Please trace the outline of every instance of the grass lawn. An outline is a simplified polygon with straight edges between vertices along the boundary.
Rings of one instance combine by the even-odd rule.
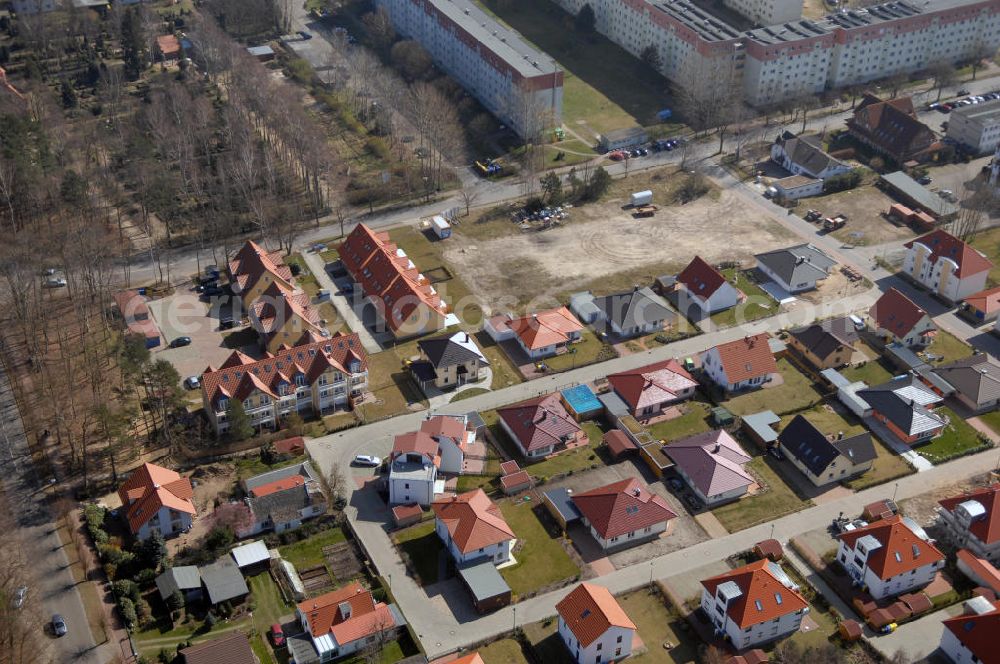
[[[1000,436],[1000,411],[992,411],[984,414],[979,415],[979,419],[983,422],[996,433]]]
[[[153,660],[162,648],[174,653],[178,643],[190,641],[196,644],[215,638],[236,630],[247,632],[251,629],[253,624],[249,616],[246,615],[238,619],[227,622],[219,622],[209,631],[199,631],[203,623],[199,621],[193,621],[179,626],[168,631],[164,631],[154,628],[132,633],[139,653]]]
[[[768,488],[765,492],[713,509],[713,513],[727,530],[734,532],[801,510],[810,505],[811,501],[805,501],[798,497],[771,467],[772,460],[768,457],[756,456],[747,464],[752,474],[756,475]]]
[[[253,476],[292,465],[298,464],[307,460],[304,455],[289,459],[280,461],[272,465],[265,464],[258,455],[239,459],[235,461],[237,475],[237,479],[241,481]]]
[[[393,535],[393,540],[400,549],[409,556],[410,562],[422,585],[426,586],[436,582],[438,578],[440,553],[443,549],[443,545],[436,533],[434,520],[429,520],[400,531]]]
[[[709,430],[712,426],[709,419],[711,415],[711,404],[700,400],[691,400],[681,405],[685,412],[679,417],[654,424],[647,428],[653,437],[659,440],[672,441]]]
[[[464,400],[476,396],[490,392],[490,388],[480,387],[471,387],[455,394],[450,400],[450,402],[455,402]]]
[[[485,664],[528,664],[520,645],[517,641],[511,638],[507,638],[491,642],[487,646],[478,648],[478,652]]]
[[[851,415],[845,417],[825,404],[819,404],[811,409],[800,413],[821,432],[828,435],[842,432],[848,437],[865,431],[865,427]],[[792,421],[797,414],[790,414],[782,417],[779,426],[780,431]]]
[[[1000,284],[1000,228],[994,228],[980,232],[972,242],[972,246],[987,256],[994,264],[989,273],[988,280],[988,285],[996,285]]]
[[[780,565],[789,576],[800,588],[803,595],[809,603],[810,611],[807,617],[816,622],[817,627],[807,632],[797,631],[788,638],[793,641],[804,651],[826,645],[831,637],[837,629],[837,621],[831,613],[828,607],[815,601],[818,594],[815,590],[798,572],[795,568],[788,564]],[[764,647],[769,650],[776,644]]]
[[[506,521],[515,534],[521,547],[515,554],[518,564],[499,570],[516,597],[522,597],[552,584],[578,575],[580,570],[564,549],[559,538],[551,536],[534,513],[533,508],[537,506],[530,502],[504,500],[499,505]]]
[[[322,552],[323,547],[345,541],[346,537],[340,528],[330,528],[298,542],[279,547],[279,552],[284,559],[289,561],[299,570],[326,564]]]
[[[650,664],[669,661],[679,664],[699,661],[698,657],[699,639],[688,630],[682,629],[683,619],[679,617],[664,604],[663,598],[657,590],[652,592],[647,589],[640,589],[622,596],[618,598],[619,604],[635,624],[642,640],[647,647],[646,653],[633,657],[628,661],[640,664]],[[668,657],[661,645],[668,641],[673,644]]]
[[[285,603],[279,588],[269,573],[261,573],[249,578],[248,583],[256,605],[254,612],[254,619],[255,625],[260,632],[266,632],[272,624],[279,622],[281,617],[293,613],[294,609],[291,605]]]
[[[878,359],[869,361],[861,365],[852,366],[839,370],[844,377],[853,382],[862,381],[866,383],[870,386],[878,385],[888,381],[895,375]]]
[[[797,411],[821,401],[821,396],[807,376],[798,370],[786,359],[780,359],[777,363],[778,369],[784,380],[780,386],[758,389],[732,398],[720,404],[736,415],[742,415],[754,413],[764,410],[770,410],[778,414]]]
[[[871,436],[876,451],[877,457],[871,470],[859,477],[844,483],[850,488],[857,491],[888,482],[913,473],[915,470],[905,460],[888,448],[876,436]]]
[[[493,374],[491,389],[499,389],[523,382],[523,377],[503,350],[483,331],[474,335],[476,342],[486,358],[490,363],[490,368]]]
[[[376,401],[359,405],[356,410],[363,420],[375,419],[408,412],[410,404],[421,404],[426,407],[427,401],[403,366],[401,356],[400,347],[396,347],[368,356],[369,380],[369,388]]]
[[[946,407],[938,408],[935,412],[950,419],[950,423],[945,428],[942,434],[927,444],[917,446],[914,450],[933,463],[938,464],[960,455],[969,450],[982,446],[983,442],[979,439],[977,431],[950,409]]]
[[[935,359],[934,364],[954,361],[968,356],[972,354],[972,348],[967,344],[953,335],[939,328],[932,342],[924,352],[942,357],[942,359]]]
[[[585,328],[582,334],[581,341],[571,344],[567,352],[542,360],[552,371],[558,372],[618,357],[616,351],[609,345],[600,340],[594,332]]]
[[[545,167],[550,168],[555,168],[569,166],[585,162],[595,157],[596,153],[589,143],[576,139],[572,139],[545,146]],[[562,158],[557,158],[560,152],[564,154]]]
[[[573,449],[535,463],[527,462],[517,448],[500,426],[498,414],[494,411],[487,411],[480,414],[489,429],[494,440],[502,446],[508,457],[516,459],[529,474],[536,479],[548,479],[557,475],[589,469],[594,465],[604,463],[595,451],[603,437],[603,431],[594,422],[585,422],[580,425],[587,433],[590,440],[589,445]]]
[[[735,307],[713,314],[710,318],[713,324],[719,327],[730,327],[734,325],[752,321],[776,314],[780,307],[777,302],[758,286],[755,282],[748,279],[744,271],[731,268],[721,272],[731,284],[736,277],[736,288],[746,295],[746,300]]]

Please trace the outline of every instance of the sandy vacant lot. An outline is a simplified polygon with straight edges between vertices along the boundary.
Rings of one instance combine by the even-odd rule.
[[[494,311],[502,311],[537,298],[550,298],[573,291],[591,289],[600,292],[628,287],[633,279],[641,285],[649,285],[649,278],[681,269],[697,253],[710,262],[742,260],[749,266],[749,258],[755,253],[788,244],[792,237],[786,230],[756,210],[748,210],[745,203],[723,190],[718,196],[707,196],[686,205],[666,207],[650,219],[634,219],[622,209],[621,199],[572,209],[573,223],[553,230],[526,232],[487,240],[456,243],[445,251],[444,257],[460,274],[472,291],[484,299],[487,306]]]

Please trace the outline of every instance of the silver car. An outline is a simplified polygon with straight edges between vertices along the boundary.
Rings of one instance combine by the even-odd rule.
[[[12,606],[16,609],[20,609],[24,604],[28,590],[27,586],[22,586],[17,588],[14,594],[12,601]]]
[[[54,614],[52,617],[51,623],[54,635],[58,637],[65,636],[68,632],[66,623],[63,617],[59,614]]]

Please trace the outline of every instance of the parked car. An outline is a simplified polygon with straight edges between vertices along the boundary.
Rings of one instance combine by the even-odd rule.
[[[176,338],[170,342],[170,348],[178,348],[190,345],[192,341],[191,337],[187,336],[181,336]]]
[[[613,161],[621,161],[625,159],[626,153],[620,150],[612,151],[608,156]]]
[[[381,458],[373,455],[365,455],[357,455],[354,459],[354,463],[357,465],[371,467],[377,467],[381,465]]]
[[[52,276],[56,274],[57,270],[57,269],[52,267],[48,267],[43,270],[43,276]]]
[[[25,601],[28,590],[27,586],[21,586],[15,590],[12,600],[12,604],[13,608],[17,609],[21,609]]]
[[[924,175],[917,180],[918,183],[922,185],[926,185],[931,184],[932,180],[931,176],[925,175]]]
[[[57,288],[66,287],[67,283],[66,279],[57,277],[53,277],[45,280],[43,284],[44,288]]]
[[[51,624],[54,636],[60,637],[65,635],[69,632],[64,618],[59,614],[52,615]]]
[[[820,219],[822,215],[818,210],[813,209],[809,209],[805,215],[804,219],[811,222],[816,221]]]
[[[327,245],[322,243],[316,243],[311,246],[311,250],[315,253],[319,253],[327,251]]]
[[[960,96],[969,95],[970,93],[971,92],[967,89],[963,88],[957,91],[957,95]]]
[[[298,35],[304,40],[308,40],[312,39],[312,37],[311,33],[304,31],[298,31]]]
[[[285,645],[285,637],[281,625],[278,623],[274,623],[270,629],[270,637],[274,647],[280,647]]]
[[[194,390],[200,388],[200,378],[196,376],[190,376],[185,378],[183,382],[184,387],[189,390]]]
[[[220,322],[219,326],[220,330],[226,330],[231,329],[235,327],[236,323],[235,319],[231,317],[224,317],[220,318]]]

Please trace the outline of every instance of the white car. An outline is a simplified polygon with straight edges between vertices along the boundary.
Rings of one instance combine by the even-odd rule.
[[[185,378],[183,382],[185,388],[191,390],[198,389],[200,386],[200,381],[199,377],[195,376],[190,376]]]
[[[58,288],[67,286],[67,282],[65,278],[52,277],[54,278],[49,278],[44,281],[43,286],[47,288]]]
[[[361,466],[376,467],[380,466],[382,461],[380,457],[371,455],[357,455],[354,459],[354,463]]]
[[[15,609],[20,609],[23,605],[25,601],[28,590],[27,586],[22,586],[17,588],[15,592],[13,597],[12,604]]]

